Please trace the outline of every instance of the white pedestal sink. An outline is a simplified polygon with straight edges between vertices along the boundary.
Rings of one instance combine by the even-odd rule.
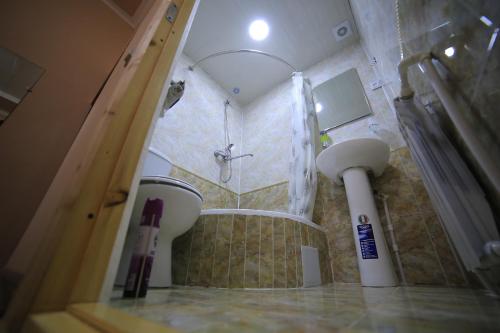
[[[390,152],[388,145],[381,140],[368,138],[350,140],[335,144],[321,152],[317,158],[317,167],[323,174],[340,185],[345,184],[356,247],[362,286],[380,287],[395,286],[397,282],[390,255],[381,226],[367,172],[372,172],[376,177],[381,175],[388,161]]]

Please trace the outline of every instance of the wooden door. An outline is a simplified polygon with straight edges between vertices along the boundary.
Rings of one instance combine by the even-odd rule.
[[[197,0],[156,0],[144,20],[139,26],[134,37],[96,102],[37,211],[27,232],[43,234],[35,248],[26,245],[19,250],[21,254],[32,258],[30,267],[16,292],[2,324],[10,330],[17,331],[30,313],[65,311],[71,304],[100,301],[110,273],[109,268],[116,246],[118,231],[128,223],[127,213],[135,198],[134,175],[153,121],[162,105],[164,97],[164,84],[171,71],[172,65],[193,14]],[[166,18],[165,13],[171,2],[178,6],[178,14],[172,24]]]

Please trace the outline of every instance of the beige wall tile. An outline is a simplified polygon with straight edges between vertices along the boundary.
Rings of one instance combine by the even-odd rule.
[[[229,284],[230,288],[244,288],[245,250],[246,226],[246,216],[242,215],[235,215],[233,223],[233,227],[231,243],[231,256],[230,261]]]
[[[203,235],[205,226],[204,221],[205,217],[201,216],[197,221],[193,227],[193,232],[191,244],[190,257],[188,268],[187,285],[197,285],[199,282],[199,275],[200,269],[201,257],[203,246]],[[174,256],[177,254],[174,252]]]
[[[240,197],[240,209],[253,209],[288,212],[288,182],[285,182],[272,185],[264,188],[241,194]]]
[[[248,216],[246,220],[247,221],[246,225],[246,246],[245,269],[245,288],[259,288],[259,273],[260,251],[260,216]]]
[[[260,272],[259,287],[262,288],[273,288],[274,257],[273,250],[273,217],[261,217],[261,230],[260,261],[259,274]]]
[[[273,284],[274,288],[285,288],[287,284],[286,283],[286,259],[285,236],[285,224],[283,218],[273,218],[274,246],[274,282]]]
[[[310,231],[313,232],[313,228],[303,224],[300,225],[301,230],[300,231],[300,235],[301,239],[300,240],[300,244],[306,246],[310,246],[311,244],[309,237]]]
[[[203,195],[203,204],[202,209],[231,208],[238,208],[238,194],[212,182],[204,178],[174,165],[170,174],[171,177],[186,181],[196,188]]]
[[[333,280],[330,266],[326,233],[314,228],[289,219],[260,216],[232,215],[203,215],[189,231],[174,240],[173,253],[174,284],[226,288],[294,288],[302,286],[303,282],[301,255],[301,245],[305,244],[318,248],[320,257],[321,273],[323,283],[329,283]]]
[[[200,260],[199,282],[201,286],[209,286],[211,282],[212,278],[215,248],[217,227],[217,216],[213,215],[208,215],[204,217],[204,224],[203,243]]]
[[[212,280],[210,284],[212,286],[225,288],[228,287],[229,279],[230,244],[233,225],[233,215],[218,215],[217,230],[213,267],[213,271]]]
[[[336,282],[344,282],[359,283],[360,281],[359,271],[357,263],[357,257],[352,229],[351,225],[346,223],[336,224],[327,234],[330,240],[330,244],[333,248],[331,255],[332,265]]]
[[[448,284],[452,286],[465,286],[469,284],[464,274],[461,264],[457,261],[452,248],[449,244],[448,239],[442,226],[438,218],[433,212],[427,215],[424,215],[424,219],[427,229],[441,265]]]
[[[320,256],[320,267],[322,284],[333,283],[333,280],[331,267],[331,263],[329,255],[328,242],[327,237],[325,233],[320,233],[319,258]]]
[[[172,256],[172,283],[179,285],[185,285],[187,281],[187,275],[190,256],[191,248],[191,244],[193,233],[194,228],[192,228],[185,233],[174,240],[172,246],[172,252],[176,254]]]
[[[299,223],[293,222],[294,226],[294,236],[295,252],[297,267],[296,269],[297,287],[302,287],[303,285],[303,273],[302,266],[301,245],[301,225],[304,225]]]
[[[286,258],[286,276],[287,288],[293,288],[297,287],[297,257],[295,239],[295,231],[294,222],[288,219],[284,219],[285,227],[285,236]]]
[[[401,259],[405,276],[408,283],[413,284],[433,284],[444,285],[446,281],[438,260],[437,253],[434,251],[431,240],[426,230],[424,221],[419,214],[398,217],[394,222],[395,226],[395,232],[400,252]]]

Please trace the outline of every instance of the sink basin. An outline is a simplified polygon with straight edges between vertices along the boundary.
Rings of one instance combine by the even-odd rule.
[[[389,287],[397,285],[397,281],[390,254],[385,238],[383,229],[381,225],[367,172],[371,172],[376,176],[380,176],[388,162],[390,151],[389,146],[379,139],[362,138],[345,141],[335,144],[323,151],[317,158],[317,167],[326,176],[340,185],[344,184],[349,208],[362,286],[375,287]]]
[[[316,161],[318,169],[327,177],[335,181],[339,185],[343,185],[342,176],[344,171],[350,168],[356,167],[360,167],[372,173],[376,176],[380,176],[388,162],[390,151],[389,146],[384,142],[378,139],[370,138],[358,138],[349,140],[335,144],[326,149],[319,154]]]

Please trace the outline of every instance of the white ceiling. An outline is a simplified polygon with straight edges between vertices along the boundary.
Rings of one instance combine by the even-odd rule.
[[[201,0],[184,51],[186,55],[195,61],[215,52],[233,49],[256,49],[276,55],[284,59],[299,70],[305,70],[310,66],[332,55],[358,38],[356,29],[348,0]],[[200,65],[210,76],[235,97],[240,104],[245,105],[287,79],[292,71],[289,67],[275,60],[261,55],[239,53],[208,59]],[[248,25],[257,18],[265,19],[270,27],[269,37],[262,41],[253,41],[248,34]],[[350,21],[353,32],[351,36],[339,42],[336,41],[331,29],[346,20]],[[240,88],[240,93],[236,95],[232,93],[234,87]]]

